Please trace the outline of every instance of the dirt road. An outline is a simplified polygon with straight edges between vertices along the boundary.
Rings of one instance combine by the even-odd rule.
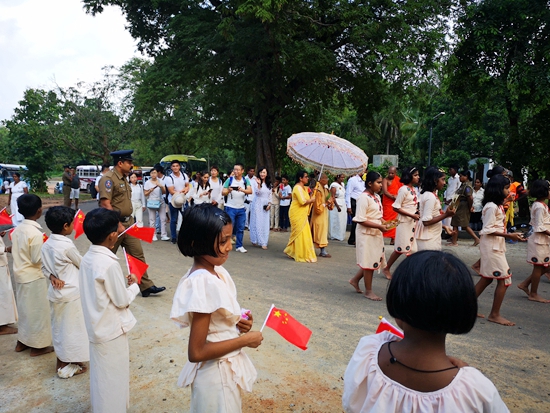
[[[380,315],[388,317],[384,301],[377,303],[370,301],[355,293],[347,281],[356,271],[354,248],[338,242],[330,242],[329,249],[332,259],[321,259],[315,264],[298,264],[281,254],[288,239],[288,233],[272,233],[268,251],[252,247],[245,232],[246,255],[233,252],[226,266],[236,282],[241,306],[253,310],[256,328],[260,327],[271,304],[284,308],[313,331],[308,351],[302,351],[289,344],[269,328],[264,331],[264,342],[257,350],[247,350],[259,373],[253,393],[244,397],[243,412],[340,412],[344,370],[361,336],[374,332]],[[508,256],[514,275],[513,286],[509,289],[503,307],[503,315],[517,323],[516,327],[504,327],[480,320],[467,336],[448,336],[448,353],[462,359],[479,369],[493,381],[512,412],[550,412],[550,305],[529,302],[516,285],[531,271],[525,260],[525,243],[508,246]],[[129,334],[131,359],[131,412],[188,412],[190,390],[176,387],[177,378],[186,360],[188,329],[180,330],[168,318],[174,291],[180,278],[191,264],[191,260],[182,256],[171,243],[158,241],[152,244],[144,244],[146,259],[151,266],[150,277],[159,285],[165,285],[168,291],[156,297],[136,298],[131,308],[139,323]],[[30,359],[28,352],[14,353],[16,336],[0,336],[0,412],[86,412],[90,410],[88,373],[65,381],[55,375],[55,354]],[[470,246],[471,241],[460,240],[460,246],[450,250],[471,265],[478,257],[478,249]],[[492,300],[493,286],[480,297],[480,310],[488,313]],[[381,275],[375,275],[374,287],[379,294],[385,293],[386,281]],[[90,242],[83,236],[75,242],[82,254],[86,252]],[[550,299],[550,283],[545,279],[541,284],[541,293]]]

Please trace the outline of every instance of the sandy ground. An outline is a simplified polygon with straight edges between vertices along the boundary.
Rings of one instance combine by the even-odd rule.
[[[360,338],[375,331],[379,316],[389,317],[384,302],[372,302],[355,293],[347,281],[356,271],[354,248],[333,240],[328,247],[333,259],[321,259],[315,264],[299,264],[281,254],[288,239],[288,233],[271,233],[268,251],[252,247],[245,232],[245,246],[250,251],[246,254],[233,252],[226,266],[236,282],[241,306],[253,310],[256,330],[260,327],[272,303],[286,310],[313,331],[308,351],[303,351],[289,344],[269,328],[264,331],[264,342],[259,348],[246,350],[259,372],[253,393],[244,396],[243,412],[340,412],[344,370]],[[467,336],[448,336],[448,354],[459,357],[480,370],[493,381],[512,412],[550,412],[550,327],[549,323],[550,305],[530,302],[516,286],[531,270],[525,259],[525,243],[508,246],[508,256],[514,275],[513,286],[507,291],[502,314],[518,324],[514,327],[503,327],[481,319]],[[176,381],[187,358],[188,329],[180,330],[168,319],[174,291],[180,278],[191,264],[191,260],[182,256],[172,244],[162,241],[144,245],[146,257],[151,267],[150,276],[156,284],[168,287],[165,293],[147,298],[138,297],[130,306],[139,323],[129,334],[131,367],[131,412],[188,412],[190,390],[177,388]],[[90,412],[88,373],[64,381],[55,376],[55,354],[30,359],[28,352],[14,353],[16,336],[0,336],[0,412]],[[478,251],[469,240],[459,240],[460,246],[447,249],[471,265],[478,257]],[[480,311],[488,313],[495,287],[489,287],[480,298]],[[374,288],[380,294],[384,294],[387,284],[382,275],[375,275]],[[89,244],[84,235],[75,242],[81,253],[85,253]],[[550,299],[550,284],[545,278],[539,292]],[[84,203],[86,209],[92,208],[94,203]]]

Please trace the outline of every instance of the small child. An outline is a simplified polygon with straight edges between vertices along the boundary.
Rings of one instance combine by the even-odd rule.
[[[548,181],[539,179],[534,181],[529,193],[530,196],[536,198],[536,202],[533,203],[531,209],[531,219],[530,224],[533,229],[533,234],[528,238],[527,253],[527,262],[533,265],[533,270],[530,276],[517,286],[524,292],[528,295],[529,300],[544,303],[549,303],[550,301],[544,298],[538,294],[538,287],[542,273],[550,267],[550,213],[547,202],[550,192],[550,185]]]
[[[365,182],[366,190],[360,194],[357,200],[357,204],[356,213],[353,221],[357,223],[356,230],[356,253],[357,265],[360,267],[357,273],[349,282],[355,289],[358,293],[362,293],[359,287],[359,281],[364,277],[365,289],[364,296],[374,301],[381,301],[382,299],[373,292],[372,288],[373,272],[385,268],[386,262],[384,248],[383,232],[387,232],[387,228],[382,218],[382,202],[378,194],[382,188],[382,176],[377,172],[371,171],[367,173]]]
[[[292,189],[289,183],[289,179],[288,175],[284,174],[281,177],[282,184],[281,185],[282,187],[280,191],[280,221],[279,219],[280,227],[282,232],[287,232],[290,225],[289,215],[289,211],[292,197]]]
[[[125,412],[129,405],[129,350],[127,334],[136,324],[136,319],[128,308],[139,292],[136,276],[132,274],[124,276],[115,254],[111,251],[118,239],[119,213],[99,207],[87,213],[83,224],[84,232],[92,244],[82,259],[79,272],[80,290],[85,323],[90,343],[90,388],[92,412]],[[127,278],[128,287],[124,284]]]
[[[236,287],[231,277],[222,265],[225,263],[232,248],[231,238],[233,229],[230,217],[227,213],[210,204],[202,204],[187,209],[183,215],[182,225],[178,240],[178,247],[181,253],[194,259],[193,265],[180,281],[175,294],[170,316],[180,327],[190,327],[190,333],[188,351],[188,361],[181,372],[178,382],[179,387],[191,386],[191,411],[196,413],[203,412],[241,412],[241,390],[250,392],[257,375],[254,365],[241,348],[246,347],[257,348],[263,339],[261,332],[250,332],[253,320],[252,315],[247,311],[248,319],[241,318],[242,311],[236,297]]]
[[[41,250],[43,243],[43,234],[41,226],[36,222],[42,214],[42,203],[40,198],[33,194],[23,194],[17,199],[18,211],[25,218],[16,228],[12,235],[12,250],[14,275],[16,286],[17,308],[19,316],[18,327],[18,339],[15,351],[20,352],[30,348],[30,356],[34,357],[53,352],[51,331],[50,312],[48,297],[48,281],[42,272]]]
[[[347,413],[388,412],[437,413],[448,412],[509,412],[492,382],[476,369],[457,359],[447,356],[445,345],[447,334],[467,334],[476,322],[477,302],[471,275],[463,262],[452,255],[438,251],[421,251],[405,259],[395,271],[389,285],[386,297],[388,311],[404,332],[404,339],[399,341],[397,337],[389,332],[366,336],[361,339],[347,367],[344,377],[343,407]]]
[[[74,209],[64,206],[55,206],[48,209],[45,215],[45,222],[52,233],[42,248],[43,275],[50,278],[51,283],[48,290],[48,298],[51,304],[51,319],[53,344],[57,359],[56,370],[60,378],[68,378],[85,372],[88,368],[83,364],[89,360],[89,343],[84,320],[80,296],[78,273],[82,257],[73,243],[67,236],[73,232]]]
[[[416,234],[416,242],[418,251],[425,250],[441,250],[441,234],[443,226],[442,221],[447,218],[453,216],[455,212],[454,208],[448,207],[444,213],[441,209],[441,203],[438,197],[438,191],[441,191],[445,184],[445,173],[436,167],[429,167],[425,173],[425,177],[421,185],[421,194],[419,198],[419,219],[417,223],[415,234]]]
[[[500,316],[500,309],[507,289],[511,284],[511,278],[512,274],[505,255],[506,250],[505,239],[510,239],[514,241],[526,241],[520,233],[507,233],[505,225],[505,215],[503,204],[509,193],[510,181],[504,175],[494,175],[488,182],[484,193],[482,217],[483,227],[480,233],[480,269],[479,273],[481,277],[475,287],[478,298],[484,290],[496,279],[497,283],[495,290],[493,303],[491,311],[487,319],[492,322],[507,326],[513,326],[516,324]],[[479,317],[485,317],[480,314]]]
[[[8,263],[7,253],[11,253],[11,246],[6,247],[3,241],[3,237],[6,232],[0,232],[0,335],[17,334],[18,329],[9,325],[17,322],[18,317],[16,303],[13,290]]]

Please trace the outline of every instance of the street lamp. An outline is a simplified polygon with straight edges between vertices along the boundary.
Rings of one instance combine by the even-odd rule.
[[[431,166],[431,161],[432,143],[433,123],[433,121],[439,117],[440,116],[445,115],[445,112],[441,112],[439,113],[433,117],[430,123],[430,128],[429,147],[429,152],[428,163],[428,167]]]

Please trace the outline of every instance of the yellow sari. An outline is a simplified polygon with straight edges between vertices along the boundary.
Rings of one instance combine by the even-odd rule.
[[[298,184],[294,186],[292,193],[292,202],[289,211],[289,218],[291,226],[291,231],[290,238],[284,253],[298,262],[316,262],[317,260],[308,219],[310,208],[310,204],[306,204],[309,197],[306,189],[302,188],[302,186]]]

